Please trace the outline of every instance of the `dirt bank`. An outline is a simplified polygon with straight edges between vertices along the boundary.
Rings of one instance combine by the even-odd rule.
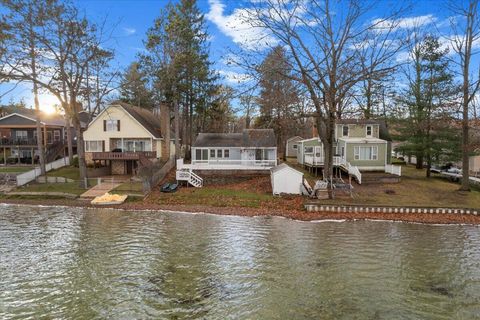
[[[103,206],[101,207],[129,210],[163,210],[193,212],[203,212],[222,215],[253,216],[278,216],[296,220],[307,221],[338,219],[339,220],[360,220],[364,219],[379,220],[386,220],[410,222],[438,224],[467,224],[480,225],[480,216],[453,214],[428,214],[372,213],[338,213],[316,212],[309,212],[301,210],[276,210],[255,208],[235,207],[218,207],[199,205],[184,205],[178,204],[174,205],[149,203],[147,202],[137,201],[125,203],[121,205]],[[57,206],[84,207],[89,208],[96,207],[85,201],[65,199],[1,199],[0,203],[11,204]]]

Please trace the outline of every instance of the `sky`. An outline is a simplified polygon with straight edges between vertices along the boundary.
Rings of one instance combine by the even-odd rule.
[[[75,0],[76,5],[92,20],[101,21],[106,18],[108,27],[113,30],[113,37],[110,44],[116,52],[114,67],[125,69],[143,50],[143,42],[146,32],[168,1],[161,0]],[[210,36],[210,54],[214,67],[220,74],[224,83],[235,86],[242,82],[246,77],[242,74],[242,70],[227,65],[225,61],[232,52],[261,47],[258,42],[259,30],[243,25],[238,17],[248,5],[248,0],[199,0],[198,5],[201,11],[205,14],[207,29]],[[439,1],[431,0],[418,0],[411,3],[412,7],[405,15],[404,25],[410,24],[414,21],[420,21],[427,26],[433,23],[442,26],[447,19],[446,10],[441,6]],[[0,103],[6,103],[11,100],[17,101],[23,98],[28,105],[32,105],[31,90],[29,85],[21,85],[10,94],[3,98]],[[384,0],[371,12],[367,19],[376,19],[396,1]],[[45,109],[55,103],[55,99],[44,93],[39,99]],[[0,85],[0,94],[9,88],[9,85]]]

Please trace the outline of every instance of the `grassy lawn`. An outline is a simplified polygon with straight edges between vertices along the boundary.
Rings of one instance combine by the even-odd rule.
[[[33,183],[26,186],[15,189],[16,192],[58,192],[69,193],[79,195],[87,191],[79,186],[78,182],[71,182],[69,183]]]
[[[54,177],[63,177],[74,180],[78,180],[80,179],[79,172],[79,168],[72,166],[66,166],[68,167],[63,167],[56,170],[53,170],[49,172],[47,172],[47,176]]]
[[[201,188],[185,187],[174,193],[164,193],[156,192],[152,198],[159,204],[165,204],[200,205],[218,207],[244,207],[257,208],[268,207],[270,208],[275,207],[286,200],[279,198],[275,198],[269,193],[259,192],[255,190],[250,191],[244,190],[227,185],[225,186],[206,186]]]
[[[459,192],[459,184],[448,181],[448,180],[435,175],[428,179],[425,176],[425,170],[418,170],[411,166],[402,166],[402,177],[400,183],[386,184],[382,183],[376,184],[354,185],[355,198],[344,197],[333,200],[319,200],[323,203],[341,204],[389,205],[414,206],[439,207],[459,207],[480,208],[480,193],[477,188],[470,192]]]
[[[111,191],[111,193],[122,194],[143,194],[143,186],[141,182],[126,182]]]
[[[3,166],[5,167],[0,167],[0,173],[23,173],[31,170],[35,167],[27,166]]]

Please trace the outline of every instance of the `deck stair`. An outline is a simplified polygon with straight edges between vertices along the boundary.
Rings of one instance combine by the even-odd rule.
[[[197,188],[199,188],[203,186],[203,179],[192,171],[183,169],[184,170],[177,170],[176,173],[176,180],[179,181],[185,181],[189,183],[191,185]]]

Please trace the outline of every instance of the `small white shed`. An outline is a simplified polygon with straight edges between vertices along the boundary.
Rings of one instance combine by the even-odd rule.
[[[271,181],[273,193],[274,195],[283,194],[281,193],[290,194],[301,194],[301,187],[303,180],[303,173],[297,170],[292,168],[286,164],[283,163],[270,169],[271,173]]]

